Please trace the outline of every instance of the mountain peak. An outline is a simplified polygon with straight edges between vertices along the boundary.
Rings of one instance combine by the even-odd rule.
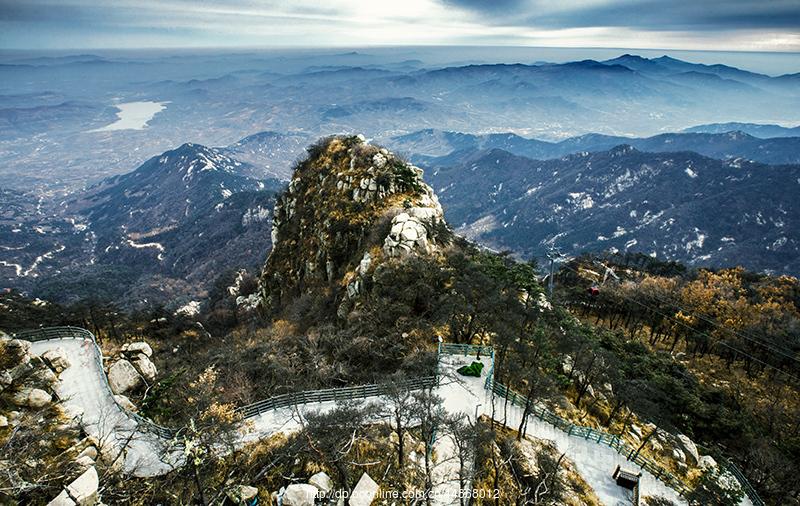
[[[217,149],[211,148],[199,144],[185,143],[176,149],[168,151],[153,159],[158,169],[162,171],[176,171],[182,174],[184,180],[192,179],[199,173],[213,171],[225,172],[231,174],[237,174],[242,163],[225,155]],[[145,164],[142,168],[146,167],[150,164]]]
[[[308,157],[297,165],[288,189],[279,197],[275,207],[272,237],[273,247],[262,274],[262,291],[264,302],[271,311],[279,310],[290,299],[311,291],[320,291],[341,300],[339,315],[345,317],[356,304],[358,296],[378,264],[401,260],[405,256],[435,254],[448,237],[441,207],[432,189],[422,181],[423,171],[384,149],[367,143],[363,136],[335,136],[323,139],[308,149]]]

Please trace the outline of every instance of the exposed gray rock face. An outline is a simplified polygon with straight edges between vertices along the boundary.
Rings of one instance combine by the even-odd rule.
[[[443,211],[432,189],[422,179],[423,171],[385,149],[365,143],[360,137],[338,136],[328,140],[311,151],[309,159],[299,164],[288,187],[276,203],[273,220],[273,247],[261,276],[262,307],[268,311],[276,309],[292,298],[319,288],[336,292],[345,289],[337,313],[344,320],[360,304],[358,299],[369,286],[370,276],[377,266],[391,257],[435,252],[448,234],[441,234],[444,223]],[[387,237],[387,225],[391,230]]]
[[[51,394],[43,390],[36,388],[30,388],[26,387],[21,389],[12,396],[12,402],[16,405],[22,407],[27,407],[37,409],[45,406],[52,402],[52,398]]]
[[[315,486],[307,484],[292,484],[287,487],[282,497],[282,502],[283,506],[314,506],[316,497],[318,490]]]
[[[114,363],[108,370],[108,378],[109,384],[114,394],[123,394],[139,387],[142,383],[142,378],[136,368],[127,360],[121,359]]]

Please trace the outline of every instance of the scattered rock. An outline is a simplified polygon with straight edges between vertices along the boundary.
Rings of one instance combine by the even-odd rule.
[[[141,385],[142,379],[136,368],[127,360],[121,359],[112,365],[108,371],[108,378],[109,384],[114,394],[122,394],[135,389]]]
[[[292,484],[286,488],[282,496],[282,506],[314,506],[316,497],[318,490],[315,486],[307,484]]]
[[[50,502],[47,506],[91,506],[97,504],[98,498],[99,477],[95,468],[90,467],[74,481],[68,485],[66,489]]]
[[[643,436],[642,432],[640,427],[632,423],[631,427],[631,431],[640,441]]]
[[[677,436],[680,445],[684,451],[688,459],[688,464],[697,464],[700,458],[699,453],[694,442],[690,438],[682,434]]]
[[[309,480],[309,484],[313,485],[323,493],[327,493],[334,488],[334,484],[331,478],[324,472],[318,472],[312,476]]]
[[[659,453],[663,451],[663,446],[656,440],[651,440],[650,443],[650,448],[655,452]]]
[[[366,473],[363,473],[355,488],[352,490],[349,502],[350,506],[367,506],[371,505],[373,500],[379,489],[379,485]]]
[[[684,452],[681,449],[675,448],[672,453],[674,459],[679,463],[684,463],[685,465],[686,460],[686,456]]]
[[[255,487],[244,485],[236,485],[229,488],[226,492],[227,497],[234,503],[238,505],[240,504],[244,504],[254,498],[258,495],[259,489]]]
[[[148,357],[152,357],[153,353],[151,346],[147,342],[142,341],[136,342],[124,344],[122,348],[123,353],[130,354],[134,355],[138,353],[142,353]]]
[[[9,424],[8,418],[6,416],[2,415],[0,415],[0,428],[4,428],[8,426]]]
[[[33,408],[37,409],[45,406],[52,402],[52,395],[45,391],[37,388],[23,388],[13,395],[11,400],[15,405],[25,407]]]
[[[66,351],[63,348],[60,347],[46,351],[41,356],[48,366],[53,369],[56,373],[60,373],[70,366]]]

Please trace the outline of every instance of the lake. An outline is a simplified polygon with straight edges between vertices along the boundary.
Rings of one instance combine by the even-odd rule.
[[[130,130],[128,129],[140,130],[145,128],[150,120],[158,113],[165,109],[167,102],[140,101],[142,102],[131,102],[118,104],[114,106],[119,109],[117,121],[108,125],[91,131],[96,132],[102,132],[120,130]]]

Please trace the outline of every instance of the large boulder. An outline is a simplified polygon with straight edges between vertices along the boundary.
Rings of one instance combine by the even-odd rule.
[[[41,355],[46,364],[57,373],[61,373],[62,371],[70,366],[66,351],[63,348],[59,347],[54,349],[48,350]]]
[[[687,463],[694,465],[698,464],[700,458],[699,453],[694,442],[690,438],[682,434],[677,436],[678,441],[680,445],[687,457]]]
[[[148,357],[152,357],[153,351],[151,347],[148,343],[143,341],[128,343],[123,345],[122,348],[123,353],[134,355],[140,353],[142,353]]]
[[[315,486],[307,484],[292,484],[286,488],[282,497],[282,502],[283,506],[314,506],[318,490]]]
[[[48,503],[48,506],[91,506],[98,503],[98,496],[99,478],[95,467],[90,467],[71,483],[58,496]]]
[[[132,364],[147,382],[153,382],[157,374],[156,366],[153,363],[144,353],[138,353],[131,361]]]
[[[366,473],[363,473],[355,488],[351,492],[349,504],[351,506],[370,506],[379,489],[379,485]]]
[[[18,406],[38,409],[44,407],[52,402],[52,395],[45,391],[37,388],[24,388],[13,394],[11,401]]]
[[[324,472],[318,472],[312,476],[309,480],[309,484],[314,486],[318,489],[323,493],[327,493],[334,488],[334,484],[331,478]]]
[[[128,360],[122,359],[113,364],[108,371],[108,378],[109,384],[114,394],[122,394],[135,389],[142,384],[142,377],[134,366]]]

